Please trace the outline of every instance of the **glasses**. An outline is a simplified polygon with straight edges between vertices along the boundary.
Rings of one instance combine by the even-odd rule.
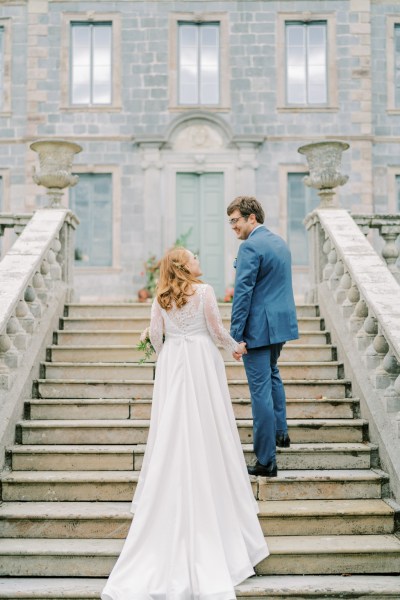
[[[228,220],[229,225],[234,225],[242,218],[244,218],[246,221],[247,219],[248,218],[241,215],[240,217],[234,218]]]

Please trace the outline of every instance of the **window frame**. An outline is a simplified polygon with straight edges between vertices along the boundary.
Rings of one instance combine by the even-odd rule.
[[[3,31],[3,91],[2,98],[0,104],[0,115],[4,116],[8,116],[12,114],[11,103],[11,88],[12,79],[11,75],[12,69],[12,49],[11,26],[11,18],[0,18],[0,27]]]
[[[288,176],[292,173],[304,173],[306,176],[309,172],[304,164],[297,163],[279,164],[279,230],[278,232],[283,239],[288,243],[288,213],[289,215],[288,206]],[[293,270],[298,273],[308,273],[310,265],[297,265],[293,264]]]
[[[387,212],[390,214],[400,214],[400,208],[397,207],[397,178],[400,177],[400,164],[395,166],[388,166],[387,171],[387,193],[388,203]]]
[[[119,166],[115,165],[84,165],[80,164],[73,167],[73,174],[111,174],[112,180],[112,257],[111,266],[88,266],[80,265],[75,263],[74,268],[77,273],[91,274],[121,272],[121,246],[120,242],[121,232],[121,171]],[[67,197],[68,208],[70,201],[70,195],[68,192]]]
[[[196,66],[197,72],[196,76],[198,89],[197,90],[197,102],[190,103],[193,106],[219,106],[221,94],[221,62],[220,27],[220,22],[204,22],[200,23],[178,22],[178,43],[177,47],[178,55],[177,59],[178,67],[178,93],[177,91],[179,105],[190,105],[189,103],[181,102],[180,98],[182,77],[180,68],[182,52],[181,47],[181,37],[182,27],[188,25],[196,28],[198,33],[197,37],[196,54]],[[201,29],[207,27],[212,27],[216,28],[218,35],[218,43],[217,47],[218,51],[218,66],[217,89],[218,102],[208,103],[201,102],[202,88],[203,83],[201,66],[202,60],[202,52]]]
[[[11,192],[10,183],[10,169],[4,168],[6,169],[0,169],[0,178],[2,179],[3,187],[3,207],[0,207],[0,212],[4,213],[10,211],[10,190]]]
[[[168,61],[169,73],[169,110],[173,112],[180,112],[204,109],[211,112],[225,112],[230,110],[230,80],[229,57],[229,46],[228,13],[211,13],[171,13],[169,16],[169,57]],[[219,23],[219,104],[179,104],[179,26],[184,23],[202,25]]]
[[[397,107],[395,97],[395,86],[394,82],[395,68],[395,27],[400,25],[400,15],[388,15],[386,19],[386,65],[387,71],[386,75],[387,81],[387,112],[390,114],[400,114],[400,103]]]
[[[112,106],[113,102],[113,77],[112,70],[113,56],[112,41],[113,33],[112,22],[108,21],[103,21],[94,23],[90,22],[72,21],[70,29],[70,84],[69,88],[70,96],[69,101],[71,106],[106,107]],[[90,83],[89,90],[90,100],[88,104],[84,103],[74,102],[73,97],[74,92],[72,82],[73,74],[75,65],[73,63],[73,45],[74,29],[80,27],[84,27],[89,29],[90,33],[90,62],[89,66],[90,74]],[[104,103],[98,103],[93,101],[94,91],[93,77],[94,73],[94,59],[95,55],[93,46],[94,44],[94,29],[97,28],[105,27],[109,28],[111,33],[110,62],[110,79],[109,84],[111,97],[110,102]]]
[[[336,17],[335,13],[304,12],[292,13],[286,13],[282,12],[277,14],[277,50],[276,54],[277,66],[277,110],[280,112],[334,112],[338,111],[337,68],[336,63]],[[326,50],[327,60],[326,64],[327,82],[327,102],[324,104],[289,104],[287,101],[287,75],[286,52],[286,24],[290,22],[310,23],[322,21],[326,23]]]
[[[121,54],[120,50],[121,30],[121,18],[119,14],[115,13],[95,13],[84,12],[80,13],[63,13],[62,19],[61,46],[61,104],[60,109],[64,111],[78,112],[82,111],[87,112],[118,112],[122,109],[121,92]],[[112,73],[111,92],[112,100],[110,104],[72,104],[71,76],[72,68],[72,28],[74,23],[86,24],[106,23],[110,23],[112,30],[112,42],[111,46],[112,62]]]

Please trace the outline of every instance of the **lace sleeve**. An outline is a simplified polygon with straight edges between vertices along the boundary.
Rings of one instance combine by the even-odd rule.
[[[209,333],[216,345],[220,345],[229,350],[233,351],[237,351],[239,344],[232,338],[227,330],[223,326],[215,294],[213,288],[207,284],[205,291],[204,298],[204,313],[207,326]]]
[[[163,319],[161,309],[156,297],[152,303],[151,313],[150,330],[149,332],[150,340],[158,356],[163,346]]]

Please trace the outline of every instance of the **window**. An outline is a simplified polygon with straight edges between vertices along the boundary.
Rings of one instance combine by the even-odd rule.
[[[112,185],[112,175],[108,173],[79,173],[79,185],[70,189],[70,208],[78,216],[80,223],[76,231],[75,265],[82,266],[108,267],[112,266],[113,226]]]
[[[304,177],[308,173],[288,173],[287,190],[288,188],[287,209],[288,213],[287,228],[287,238],[290,249],[291,249],[293,265],[303,266],[308,265],[308,249],[307,232],[303,223],[305,216],[319,204],[319,198],[317,192],[314,188],[307,187],[303,182]]]
[[[288,104],[311,105],[327,104],[327,24],[323,21],[316,22],[286,22],[286,91]]]
[[[395,103],[396,107],[400,108],[400,24],[396,24],[394,28],[394,89]]]
[[[73,22],[71,26],[71,59],[70,82],[71,104],[76,105],[111,105],[112,99],[112,22],[97,22],[93,23]]]
[[[4,177],[0,176],[0,215],[4,210],[4,193],[3,182],[3,178]],[[0,259],[2,258],[3,250],[2,233],[4,233],[4,231],[2,232],[0,227]]]
[[[169,12],[169,45],[168,78],[169,110],[175,112],[190,111],[195,107],[206,106],[208,111],[217,112],[230,111],[230,68],[229,64],[230,50],[229,17],[228,12],[206,12],[202,13],[184,12]]]
[[[396,175],[396,212],[399,213],[400,213],[400,175]]]
[[[219,103],[219,23],[188,23],[179,23],[179,103],[189,105],[211,105]]]
[[[4,28],[0,26],[0,112],[4,107],[4,75]]]

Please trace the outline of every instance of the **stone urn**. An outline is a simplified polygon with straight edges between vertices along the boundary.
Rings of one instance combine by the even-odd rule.
[[[46,187],[49,200],[49,207],[59,208],[64,188],[76,185],[80,177],[71,174],[73,159],[74,155],[82,151],[82,147],[75,143],[63,140],[55,139],[44,139],[33,142],[29,147],[39,154],[40,172],[33,168],[33,180],[39,185]]]
[[[338,202],[334,197],[335,193],[334,188],[345,184],[348,180],[348,176],[340,173],[342,153],[349,148],[349,144],[339,141],[323,141],[302,146],[298,148],[298,152],[305,155],[309,166],[310,174],[304,178],[304,182],[307,186],[312,187],[317,189],[321,200],[319,208],[332,208],[340,206]]]

